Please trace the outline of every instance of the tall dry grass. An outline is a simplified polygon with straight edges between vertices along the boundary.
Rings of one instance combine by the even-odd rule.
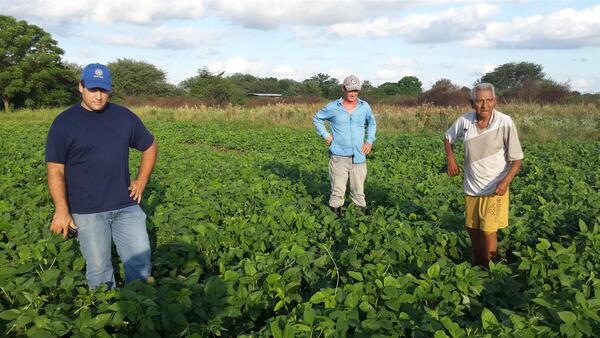
[[[516,123],[522,138],[526,140],[546,142],[562,140],[593,141],[600,141],[600,107],[592,104],[548,105],[528,104],[507,104],[498,106],[497,109],[511,116]],[[304,128],[312,128],[312,118],[315,112],[322,108],[323,104],[274,104],[253,108],[234,106],[215,108],[201,105],[170,109],[145,106],[131,108],[144,120],[228,122],[263,125],[279,125]],[[458,116],[471,110],[469,106],[442,107],[427,105],[412,107],[402,107],[390,105],[374,105],[373,109],[376,115],[379,130],[410,133],[425,132],[443,133]],[[25,109],[7,113],[0,113],[0,123],[8,121],[51,121],[63,109],[45,109],[29,110]]]

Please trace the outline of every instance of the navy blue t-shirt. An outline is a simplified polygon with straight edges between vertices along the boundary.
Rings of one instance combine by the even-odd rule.
[[[74,105],[57,116],[49,130],[46,147],[46,161],[65,164],[64,173],[69,207],[71,213],[87,214],[119,209],[137,204],[129,195],[130,177],[128,163],[130,147],[143,152],[152,145],[154,138],[135,114],[129,110],[116,104],[109,103],[103,111],[88,111],[79,104]]]

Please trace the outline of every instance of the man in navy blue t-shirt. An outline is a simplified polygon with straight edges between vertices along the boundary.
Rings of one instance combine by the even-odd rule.
[[[55,206],[55,211],[50,228],[53,233],[61,234],[66,238],[68,234],[77,233],[81,251],[86,260],[86,276],[91,289],[106,283],[110,289],[115,286],[111,254],[112,240],[125,267],[125,281],[148,278],[151,273],[150,248],[146,226],[146,216],[139,205],[144,190],[156,161],[157,147],[154,138],[135,114],[126,108],[108,102],[112,84],[112,77],[107,67],[100,64],[90,64],[83,69],[79,88],[83,101],[69,108],[57,116],[49,130],[46,148],[49,187]],[[131,182],[129,172],[129,148],[134,148],[142,152],[140,168],[136,179]]]

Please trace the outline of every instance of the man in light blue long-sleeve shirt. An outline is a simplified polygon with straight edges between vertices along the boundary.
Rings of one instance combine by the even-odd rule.
[[[319,135],[323,137],[329,147],[330,156],[329,171],[331,182],[331,191],[329,206],[336,215],[341,215],[341,209],[343,205],[348,178],[350,179],[351,197],[354,204],[360,209],[364,209],[366,205],[364,190],[364,182],[367,174],[366,157],[369,153],[375,140],[376,128],[376,120],[368,103],[358,98],[361,84],[358,78],[353,74],[344,79],[342,86],[343,94],[342,98],[331,102],[314,115],[313,121]],[[331,134],[325,126],[324,121],[330,121]]]

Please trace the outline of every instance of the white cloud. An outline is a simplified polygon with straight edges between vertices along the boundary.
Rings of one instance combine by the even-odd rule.
[[[278,78],[293,78],[296,76],[297,72],[296,70],[289,66],[285,65],[277,65],[273,70],[273,75]]]
[[[465,39],[475,32],[482,29],[484,21],[500,12],[500,8],[496,5],[482,4],[476,4],[457,8],[451,8],[447,10],[435,13],[409,15],[401,18],[387,17],[381,17],[373,20],[360,23],[348,23],[334,24],[330,26],[330,32],[342,37],[362,37],[371,36],[383,38],[397,36],[402,37],[410,42],[424,43],[443,42]]]
[[[203,17],[207,11],[202,0],[180,0],[167,3],[160,0],[140,0],[136,1],[120,0],[56,0],[52,1],[40,0],[23,1],[1,0],[0,4],[4,13],[13,15],[42,18],[52,21],[75,22],[93,22],[102,23],[125,22],[140,24],[150,24],[156,21],[175,19],[190,19]]]
[[[269,68],[265,62],[259,61],[253,61],[247,60],[240,56],[235,56],[227,60],[216,62],[208,66],[209,71],[213,73],[218,73],[223,72],[227,75],[238,73],[252,74],[255,75],[260,76],[266,72]]]
[[[590,92],[592,89],[595,82],[593,79],[579,78],[569,81],[569,82],[572,88],[575,90],[582,92]]]
[[[307,48],[321,47],[326,45],[330,43],[327,35],[324,35],[321,29],[308,28],[300,26],[290,26],[290,31],[294,34],[296,39],[300,40],[303,46]]]
[[[78,35],[87,39],[93,39],[100,42],[116,45],[121,45],[133,47],[150,48],[173,49],[184,49],[204,46],[208,42],[213,41],[220,37],[223,33],[215,31],[202,30],[192,27],[173,27],[159,26],[142,35],[138,35],[128,32],[100,35],[88,33],[83,33]]]
[[[332,68],[325,71],[321,69],[309,66],[303,67],[296,67],[284,64],[276,64],[263,60],[256,59],[250,60],[240,56],[235,56],[226,60],[214,62],[208,66],[209,72],[216,73],[224,72],[225,75],[231,75],[237,73],[241,73],[250,74],[259,77],[275,77],[281,79],[285,78],[300,81],[307,79],[319,73],[324,73],[340,81],[351,73],[349,70],[343,69]]]
[[[399,67],[404,68],[413,66],[417,64],[417,61],[412,59],[404,59],[396,56],[392,56],[387,60],[386,65],[386,66],[395,67]]]
[[[331,68],[325,71],[312,67],[294,67],[289,65],[281,64],[275,65],[267,61],[257,59],[249,60],[240,56],[235,56],[226,60],[214,62],[208,66],[208,70],[212,73],[219,73],[224,72],[225,75],[231,75],[237,73],[241,73],[250,74],[259,77],[275,77],[281,79],[286,78],[298,81],[302,81],[311,77],[319,73],[324,73],[341,81],[352,72],[346,69],[336,68]],[[362,79],[360,74],[356,74]]]
[[[478,33],[474,38],[466,42],[469,46],[489,48],[565,49],[571,49],[592,46],[600,46],[600,4],[583,10],[563,9],[547,15],[537,15],[525,17],[517,17],[509,22],[491,22],[484,31]]]
[[[377,70],[371,80],[372,84],[377,86],[383,83],[388,82],[397,82],[401,79],[406,76],[414,76],[415,74],[409,71],[403,71],[392,69],[383,68],[378,70]]]
[[[416,43],[441,43],[455,41],[462,41],[468,46],[482,48],[496,48],[557,49],[580,48],[588,46],[600,46],[600,4],[583,10],[563,9],[547,15],[536,15],[525,17],[517,17],[507,22],[493,21],[494,17],[501,11],[499,6],[487,4],[474,4],[458,8],[451,8],[437,13],[417,14],[402,17],[384,16],[361,22],[349,22],[333,24],[328,28],[331,33],[344,38],[361,37],[374,37],[379,38],[400,37],[409,42]]]
[[[411,68],[417,65],[417,61],[412,59],[407,59],[396,56],[391,56],[385,61],[381,67],[372,75],[370,80],[372,84],[377,85],[387,82],[397,82],[401,79],[406,76],[415,76],[415,71]]]
[[[331,68],[325,73],[332,77],[338,79],[342,83],[343,79],[352,74],[356,75],[362,82],[364,76],[361,74],[357,74],[347,69],[339,68]]]
[[[136,1],[124,0],[56,0],[52,1],[42,0],[0,0],[0,7],[3,13],[20,17],[41,18],[49,21],[72,22],[122,23],[151,24],[155,21],[162,21],[172,19],[195,19],[207,16],[216,16],[248,28],[273,29],[282,26],[298,25],[317,26],[327,26],[335,23],[360,21],[366,17],[372,18],[392,12],[397,12],[410,7],[423,7],[440,4],[472,2],[474,0],[422,0],[417,3],[400,0],[325,0],[317,1],[295,0],[278,1],[274,0],[180,0],[168,2],[157,0],[140,0]]]
[[[397,10],[409,6],[405,1],[395,0],[368,0],[364,1],[348,0],[333,0],[317,1],[295,0],[278,1],[274,0],[211,0],[209,7],[219,16],[247,27],[267,30],[276,28],[283,25],[310,25],[325,26],[333,23],[357,21],[369,14],[380,14],[390,10]]]
[[[480,77],[486,74],[487,73],[492,72],[497,66],[498,65],[490,64],[484,64],[480,65],[474,65],[468,66],[467,70],[468,70],[469,73],[478,77]]]
[[[289,25],[326,26],[333,24],[348,22],[357,22],[366,18],[371,18],[387,14],[391,12],[398,12],[409,8],[454,3],[469,3],[478,2],[474,0],[421,0],[417,2],[402,0],[322,0],[318,1],[296,0],[279,1],[275,0],[209,0],[206,5],[219,16],[246,27],[266,30]]]
[[[93,59],[97,57],[96,53],[94,53],[92,49],[76,48],[78,49],[74,49],[71,53],[66,53],[65,57],[69,58],[80,59]]]

